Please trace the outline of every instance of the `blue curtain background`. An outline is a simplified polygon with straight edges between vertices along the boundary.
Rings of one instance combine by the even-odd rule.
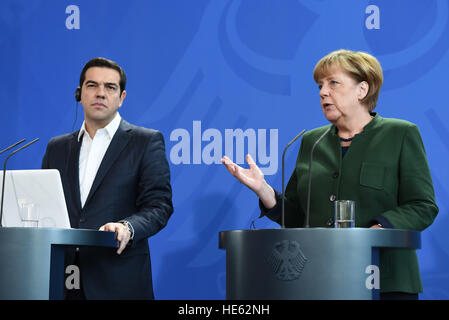
[[[160,130],[164,135],[171,168],[175,212],[166,228],[149,240],[152,252],[153,274],[156,299],[225,299],[225,251],[218,249],[218,233],[225,230],[248,229],[253,219],[257,228],[279,228],[266,218],[260,219],[256,195],[236,182],[218,162],[227,147],[232,147],[234,160],[239,161],[237,147],[226,141],[226,129],[240,129],[252,134],[255,140],[244,144],[244,152],[255,151],[254,158],[265,170],[267,182],[281,190],[281,152],[287,142],[303,129],[310,129],[327,124],[320,107],[317,87],[312,78],[313,67],[320,58],[331,51],[342,48],[366,51],[376,56],[383,66],[385,79],[376,111],[384,117],[400,118],[416,123],[421,131],[428,157],[440,212],[433,225],[422,233],[422,249],[418,251],[424,290],[421,299],[449,299],[449,293],[449,184],[449,113],[447,93],[449,89],[449,2],[444,0],[408,1],[397,0],[349,1],[315,0],[127,0],[1,0],[0,5],[0,106],[1,110],[0,149],[20,139],[39,137],[41,141],[10,160],[9,169],[38,169],[49,138],[80,128],[83,118],[82,107],[75,102],[74,95],[83,65],[93,57],[103,56],[118,62],[128,75],[127,96],[120,113],[127,120],[135,124]],[[286,160],[287,177],[293,169],[299,146],[297,142],[288,152]]]

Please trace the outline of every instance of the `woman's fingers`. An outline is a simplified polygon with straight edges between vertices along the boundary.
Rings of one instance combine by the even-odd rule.
[[[251,155],[247,154],[246,160],[251,169],[245,169],[239,166],[226,156],[223,156],[221,160],[227,169],[237,180],[251,189],[257,188],[260,184],[263,179],[263,175],[261,171],[255,162]]]
[[[224,156],[221,160],[221,161],[225,166],[228,171],[229,171],[234,177],[237,170],[236,166],[228,157]]]
[[[250,154],[247,154],[246,159],[247,162],[251,169],[251,170],[256,171],[253,173],[256,173],[263,177],[263,174],[259,167],[256,164],[254,160]]]
[[[256,164],[254,160],[250,154],[247,154],[246,159],[247,162],[250,167],[255,166],[253,165],[257,165]]]

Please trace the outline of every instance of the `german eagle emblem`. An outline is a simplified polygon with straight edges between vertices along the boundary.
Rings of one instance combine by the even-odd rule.
[[[273,271],[275,272],[277,279],[285,281],[290,281],[295,280],[299,278],[307,261],[307,259],[304,255],[300,249],[299,243],[295,241],[284,240],[275,244],[274,248],[271,253],[268,259]]]

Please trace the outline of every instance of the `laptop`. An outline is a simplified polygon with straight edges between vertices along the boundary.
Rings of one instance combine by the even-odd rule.
[[[69,229],[71,228],[59,171],[54,169],[45,169],[41,170],[10,170],[6,171],[5,189],[4,198],[2,224],[5,227],[27,227],[50,228],[58,228]],[[2,186],[3,172],[0,171],[0,193]]]

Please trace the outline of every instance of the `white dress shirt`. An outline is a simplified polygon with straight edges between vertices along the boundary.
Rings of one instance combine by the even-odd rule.
[[[93,139],[89,135],[85,127],[85,121],[83,123],[78,136],[78,142],[81,138],[83,139],[80,151],[79,160],[79,179],[81,204],[83,208],[86,201],[97,172],[105,154],[120,124],[121,118],[118,112],[114,118],[106,127],[97,130]]]

